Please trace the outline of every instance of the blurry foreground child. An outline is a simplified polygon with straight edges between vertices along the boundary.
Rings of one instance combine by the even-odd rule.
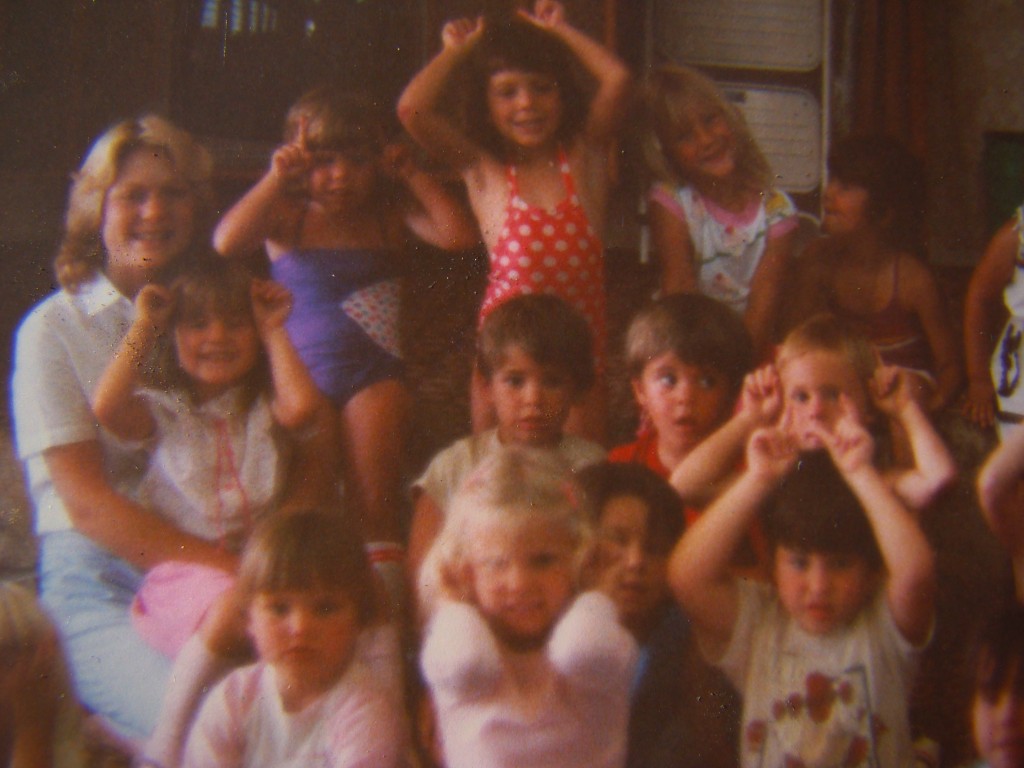
[[[591,535],[581,496],[565,465],[526,449],[501,451],[475,469],[452,502],[444,527],[420,573],[420,591],[424,612],[429,618],[420,662],[436,708],[445,763],[450,768],[475,768],[482,765],[514,765],[535,768],[614,768],[625,760],[630,685],[636,662],[636,642],[618,622],[615,603],[601,592],[581,592],[581,577],[590,555]]]
[[[971,717],[975,744],[980,760],[974,768],[1024,768],[1024,607],[1017,605],[1005,609],[988,620],[980,633],[975,653],[974,676],[975,683]]]
[[[400,662],[397,634],[378,620],[378,592],[362,540],[336,514],[322,511],[305,511],[271,517],[258,528],[245,549],[239,571],[239,589],[247,601],[248,631],[260,660],[231,673],[207,696],[188,738],[183,764],[189,768],[320,766],[335,768],[386,768],[404,764],[406,732],[400,689]]]
[[[692,648],[687,620],[672,599],[667,580],[668,559],[683,530],[679,499],[667,482],[643,465],[604,462],[583,468],[578,475],[594,525],[596,538],[596,586],[614,600],[620,621],[639,644],[640,656],[631,691],[629,738],[626,766],[630,768],[678,768],[707,765],[695,743],[698,730],[689,718],[694,700],[700,695],[686,662]]]
[[[83,768],[86,764],[86,754],[81,732],[82,714],[76,701],[53,624],[29,589],[12,582],[0,582],[0,765],[13,768]]]
[[[876,366],[877,358],[864,337],[833,316],[821,313],[792,330],[778,348],[775,364],[760,368],[746,377],[738,406],[732,417],[676,467],[671,477],[672,484],[688,504],[706,504],[731,482],[740,466],[747,441],[756,429],[776,424],[785,409],[790,415],[787,425],[802,452],[823,449],[818,428],[831,429],[847,410],[864,425],[877,426],[877,413],[884,414],[906,442],[909,456],[897,461],[892,439],[876,446],[875,461],[889,485],[913,512],[925,508],[956,476],[953,458],[914,394],[910,372],[894,366]]]
[[[577,468],[603,459],[604,451],[597,443],[562,432],[571,410],[594,382],[594,363],[591,348],[591,337],[585,320],[562,300],[552,295],[532,294],[509,299],[487,316],[478,334],[476,366],[484,382],[483,394],[497,412],[497,427],[455,442],[436,456],[413,488],[415,508],[409,545],[410,572],[414,575],[441,527],[452,496],[475,466],[505,447],[521,446],[543,450]]]
[[[819,425],[813,430],[827,451],[800,455],[797,442],[784,425],[756,431],[749,441],[744,472],[688,530],[671,558],[668,579],[692,620],[705,655],[727,673],[744,697],[740,758],[742,766],[904,766],[911,762],[911,744],[907,706],[918,658],[932,632],[935,592],[934,558],[923,532],[871,463],[872,439],[849,413],[830,428]],[[773,544],[773,585],[738,580],[729,567],[733,554],[763,503],[775,495],[767,527]]]
[[[640,310],[630,322],[626,339],[626,364],[641,417],[640,434],[635,442],[613,448],[608,457],[613,461],[642,463],[664,478],[703,440],[729,417],[745,374],[753,363],[751,340],[739,316],[720,301],[698,294],[676,294],[661,298]]]

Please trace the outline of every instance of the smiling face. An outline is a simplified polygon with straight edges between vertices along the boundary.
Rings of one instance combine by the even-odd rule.
[[[570,601],[575,591],[574,546],[570,535],[544,520],[535,519],[513,526],[501,520],[479,523],[473,531],[472,550],[469,560],[469,581],[473,598],[481,613],[499,640],[511,648],[518,650],[532,650],[542,645],[559,617]]]
[[[667,568],[669,552],[664,543],[659,547],[657,542],[652,540],[649,524],[650,509],[644,500],[635,496],[624,495],[611,497],[603,507],[597,532],[600,570],[599,582],[602,588],[615,601],[621,623],[636,635],[644,631],[668,597]]]
[[[487,88],[487,100],[491,123],[504,140],[522,149],[542,149],[553,145],[562,121],[563,111],[560,89],[554,78],[543,73],[518,70],[500,70],[490,76]]]
[[[577,397],[574,381],[567,371],[555,366],[539,364],[519,346],[513,344],[505,352],[501,363],[493,373],[487,387],[496,410],[499,438],[503,444],[539,447],[556,445],[561,439],[563,426]]]
[[[190,380],[197,399],[203,401],[219,395],[242,382],[257,364],[261,347],[255,324],[248,314],[221,316],[209,311],[200,315],[183,318],[175,325],[174,342],[178,364]]]
[[[176,171],[169,156],[160,150],[140,149],[127,154],[113,185],[109,188],[104,201],[100,234],[106,253],[106,274],[124,294],[132,296],[184,252],[191,243],[196,222],[196,199],[189,186]]]
[[[369,148],[351,148],[343,151],[333,150],[320,150],[313,153],[314,160],[309,179],[309,194],[312,202],[332,214],[350,214],[363,208],[372,194],[378,171],[377,158]]]
[[[831,429],[841,414],[840,395],[847,395],[863,418],[869,413],[866,392],[855,367],[841,353],[822,350],[812,350],[797,355],[785,361],[779,371],[786,406],[792,419],[790,430],[796,439],[800,450],[816,450],[823,447],[820,438],[813,433],[816,426]]]
[[[697,102],[690,108],[688,118],[680,127],[678,133],[667,141],[667,152],[686,177],[697,182],[726,179],[734,173],[737,167],[737,144],[735,135],[724,113],[714,104]]]
[[[987,690],[985,686],[979,686],[975,694],[972,707],[972,720],[975,743],[980,756],[985,760],[989,768],[1024,768],[1024,698],[1018,678],[1021,673],[1019,666],[1015,665],[1006,672],[1004,684],[996,690]],[[982,667],[987,664],[983,658]]]
[[[274,668],[278,676],[279,689],[289,711],[300,709],[312,698],[329,689],[341,676],[352,659],[360,629],[356,604],[345,591],[333,589],[297,589],[258,592],[252,602],[249,613],[249,631],[260,659]]]
[[[731,405],[730,389],[724,375],[707,366],[691,365],[682,362],[674,352],[666,352],[652,359],[645,365],[639,378],[632,380],[632,386],[637,403],[651,420],[658,435],[659,449],[665,459],[679,460],[721,423]]]
[[[853,554],[810,552],[780,544],[775,547],[774,580],[779,600],[788,615],[805,631],[813,635],[826,635],[849,624],[867,602],[877,586],[877,579],[864,558]]]

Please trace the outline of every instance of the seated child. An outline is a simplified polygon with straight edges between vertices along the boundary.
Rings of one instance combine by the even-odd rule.
[[[980,632],[975,652],[974,677],[975,683],[971,717],[975,744],[980,760],[974,768],[1024,768],[1024,607],[1015,604],[991,617]]]
[[[912,750],[907,708],[917,660],[932,631],[936,585],[933,553],[914,516],[908,512],[871,462],[872,439],[848,410],[830,427],[819,424],[811,429],[826,450],[799,455],[798,442],[784,424],[758,430],[749,439],[744,472],[685,533],[670,560],[668,581],[693,623],[703,652],[733,680],[743,696],[741,766],[909,766]],[[737,579],[730,567],[731,556],[760,508],[774,494],[767,525],[773,548],[773,585]]]
[[[915,394],[932,411],[948,406],[958,392],[963,378],[961,349],[936,279],[923,257],[923,219],[925,188],[923,165],[900,142],[884,136],[850,136],[832,145],[828,160],[829,178],[823,196],[822,230],[826,234],[812,245],[802,262],[798,284],[792,288],[795,320],[801,321],[821,311],[830,311],[855,327],[869,339],[885,365],[897,365],[912,371]]]
[[[188,736],[183,764],[189,768],[239,766],[277,768],[285,765],[386,768],[403,764],[407,736],[400,692],[400,659],[397,636],[391,628],[377,623],[379,595],[362,539],[333,512],[304,511],[273,516],[258,526],[243,553],[238,576],[239,591],[246,598],[249,630],[259,661],[232,672],[209,693]]]
[[[672,599],[667,582],[667,560],[683,530],[678,498],[670,486],[650,469],[638,464],[604,462],[583,468],[577,476],[585,494],[597,537],[597,587],[614,600],[620,620],[640,646],[640,659],[632,687],[626,768],[660,768],[708,765],[696,748],[698,732],[691,720],[693,699],[698,695],[688,663],[691,648],[688,622]]]
[[[600,591],[581,592],[581,572],[589,557],[591,530],[568,466],[529,449],[497,451],[471,473],[453,500],[442,529],[420,572],[420,598],[428,620],[420,663],[434,701],[446,768],[476,768],[480,766],[529,766],[533,768],[610,768],[624,764],[630,687],[636,664],[636,642],[617,620],[615,603]]]
[[[636,442],[615,447],[608,456],[613,461],[642,463],[666,479],[681,460],[728,417],[745,374],[753,363],[752,343],[740,317],[724,304],[701,294],[673,294],[650,303],[634,316],[627,331],[625,357],[634,395],[641,413],[641,428]]]
[[[991,238],[982,257],[975,267],[966,294],[964,310],[964,333],[968,387],[963,410],[971,420],[983,428],[995,425],[1002,437],[1024,418],[1024,387],[1020,387],[1021,343],[1024,338],[1024,203]]]
[[[585,319],[561,299],[547,294],[527,294],[507,300],[488,315],[479,332],[477,342],[477,366],[485,382],[485,390],[497,413],[498,427],[460,440],[439,453],[412,487],[415,505],[408,549],[410,573],[415,575],[442,524],[453,494],[477,464],[504,446],[526,446],[556,453],[575,468],[601,460],[605,452],[597,443],[562,432],[571,408],[594,382],[595,374],[590,333]]]
[[[1010,555],[1017,599],[1024,602],[1024,430],[1012,430],[1005,439],[988,457],[978,474],[977,485],[979,503],[986,521],[993,532]]]
[[[54,767],[59,768],[83,768],[86,764],[86,752],[82,736],[82,713],[77,704],[54,626],[30,589],[13,582],[0,582],[0,765],[16,768]]]
[[[819,314],[792,330],[777,349],[775,364],[758,369],[745,379],[739,405],[732,417],[677,465],[669,480],[687,504],[706,504],[734,479],[750,434],[757,429],[774,423],[784,409],[791,415],[787,422],[801,451],[822,450],[818,427],[831,428],[849,406],[861,420],[875,427],[878,412],[886,416],[890,425],[896,425],[909,445],[908,461],[896,461],[891,441],[879,446],[884,478],[907,507],[914,511],[924,508],[956,477],[956,466],[948,450],[912,391],[913,386],[906,369],[877,365],[877,359],[865,338],[831,314]]]

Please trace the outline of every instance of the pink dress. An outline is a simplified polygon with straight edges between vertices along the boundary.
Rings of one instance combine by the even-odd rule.
[[[528,293],[547,293],[559,296],[581,313],[588,323],[594,338],[595,355],[600,364],[603,357],[606,342],[603,244],[593,229],[577,195],[565,151],[560,147],[558,156],[566,197],[551,211],[528,204],[520,195],[515,165],[507,166],[509,197],[505,213],[505,222],[490,256],[490,274],[479,316],[481,324],[490,311],[509,298]]]

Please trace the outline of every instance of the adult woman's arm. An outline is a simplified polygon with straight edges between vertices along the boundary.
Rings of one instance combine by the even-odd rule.
[[[115,555],[144,570],[168,560],[187,560],[234,572],[238,558],[213,544],[183,532],[170,523],[119,493],[108,482],[100,446],[97,441],[83,441],[49,448],[42,454],[57,493],[60,497],[76,530]]]

